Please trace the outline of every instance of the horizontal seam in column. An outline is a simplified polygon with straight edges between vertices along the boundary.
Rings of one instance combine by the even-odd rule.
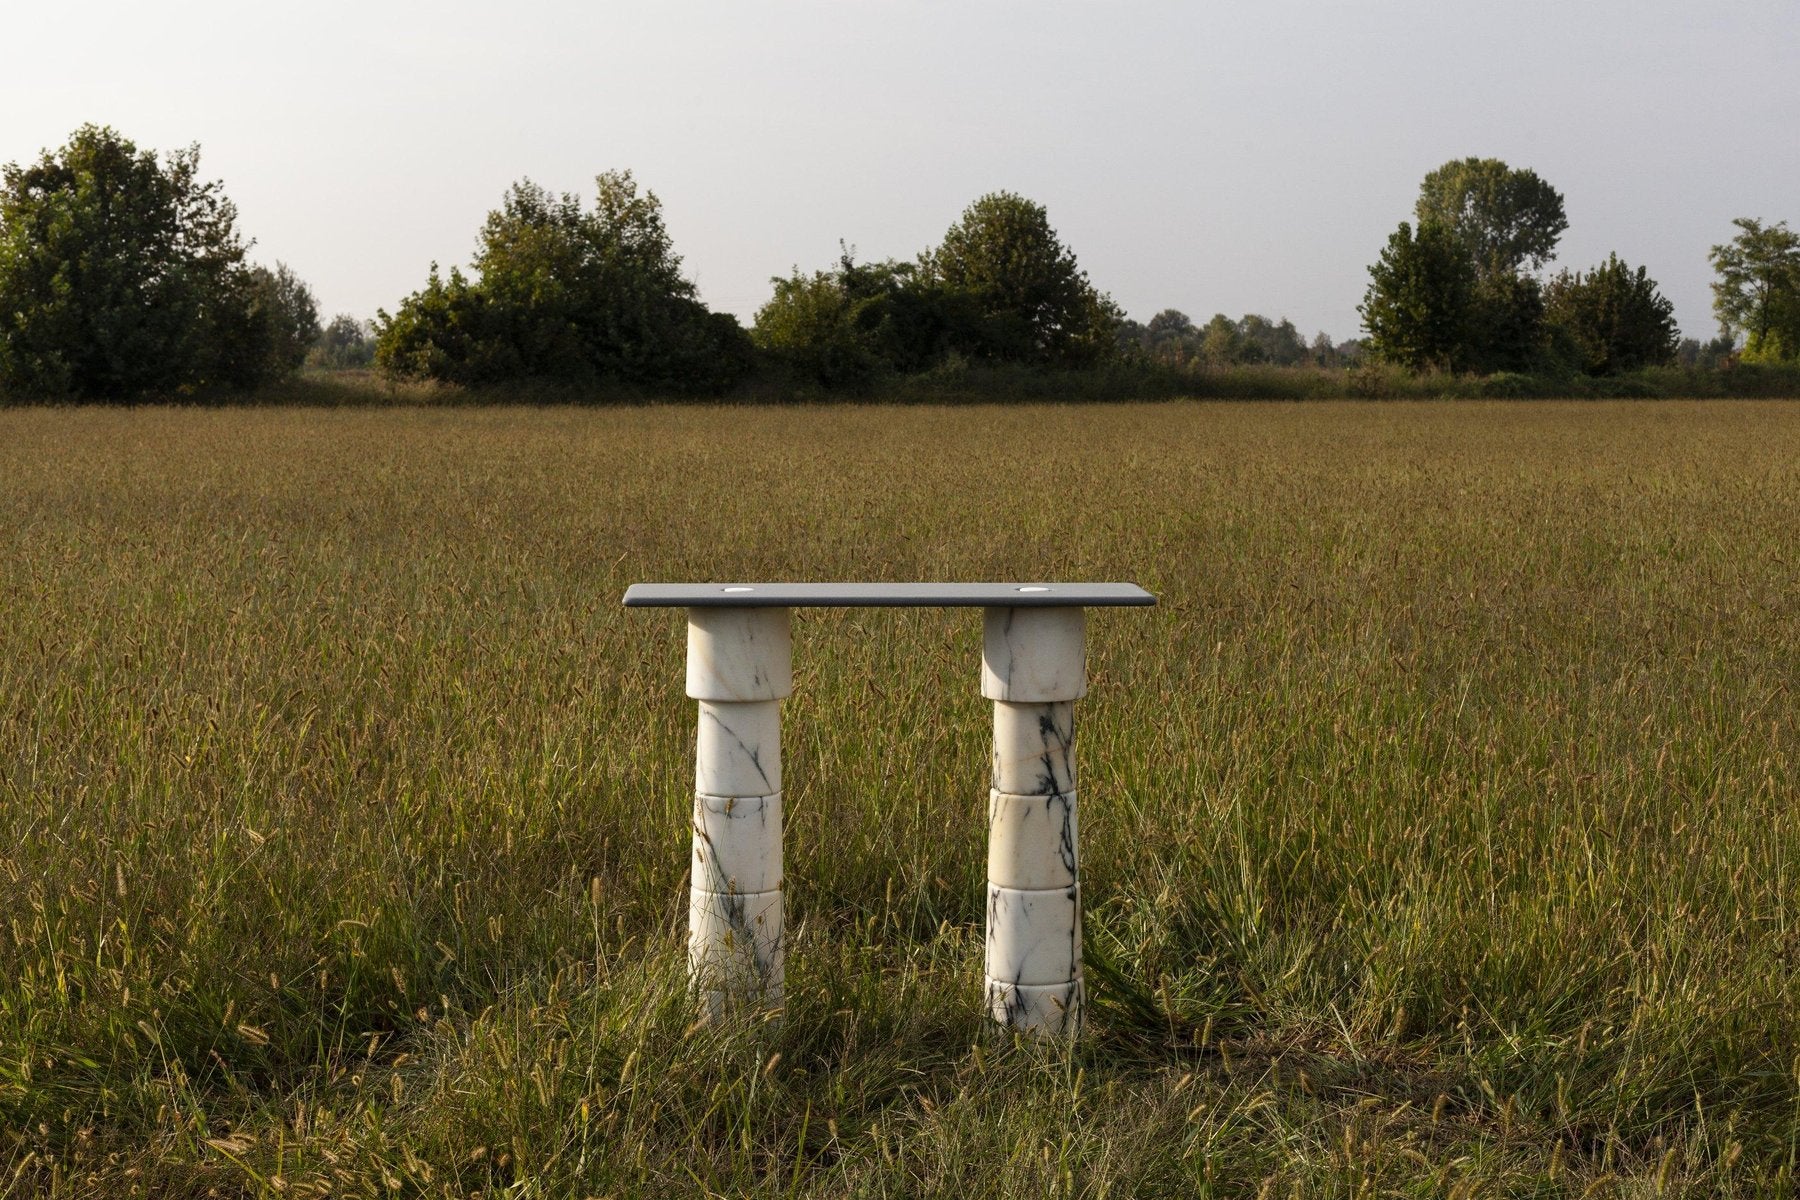
[[[1066,893],[1071,889],[1080,887],[1078,881],[1063,885],[1044,888],[1022,888],[994,882],[990,877],[987,882],[990,887],[1010,892],[1023,893]]]

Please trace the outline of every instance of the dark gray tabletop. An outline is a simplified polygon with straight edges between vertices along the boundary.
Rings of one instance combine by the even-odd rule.
[[[1148,606],[1157,603],[1154,596],[1132,583],[974,582],[857,583],[853,582],[799,583],[638,583],[627,588],[623,604],[632,607],[1029,607]]]

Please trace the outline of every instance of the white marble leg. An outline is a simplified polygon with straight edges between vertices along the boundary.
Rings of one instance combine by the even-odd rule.
[[[783,928],[780,743],[780,700],[791,693],[791,646],[787,608],[690,608],[687,691],[699,703],[688,953],[691,978],[711,1014],[720,1015],[739,999],[761,1008],[779,1007],[783,978]]]
[[[986,1003],[994,1019],[1009,1028],[1040,1034],[1077,1034],[1082,1020],[1078,831],[1076,817],[1073,702],[1085,694],[1084,613],[1080,608],[990,608],[985,611],[982,689],[995,704],[993,774],[990,794],[986,958]]]

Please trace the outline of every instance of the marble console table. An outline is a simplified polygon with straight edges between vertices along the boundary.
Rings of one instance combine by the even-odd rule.
[[[690,584],[644,583],[627,589],[625,606],[685,608],[688,622],[687,694],[699,704],[688,953],[691,978],[715,1014],[737,997],[763,1007],[779,1006],[783,975],[780,701],[792,692],[790,609],[796,607],[979,607],[985,610],[981,691],[995,706],[987,868],[986,1003],[993,1017],[1007,1027],[1042,1033],[1074,1033],[1081,1025],[1083,1007],[1073,707],[1086,694],[1085,607],[1153,605],[1156,598],[1132,583],[796,583]]]

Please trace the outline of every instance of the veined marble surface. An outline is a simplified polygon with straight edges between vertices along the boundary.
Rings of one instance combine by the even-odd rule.
[[[1079,886],[1042,890],[1017,889],[989,883],[987,895],[986,976],[1007,983],[1038,985],[1065,983],[1078,977],[1081,969]]]
[[[1038,703],[1079,699],[1086,694],[1084,610],[1072,607],[1009,608],[985,608],[982,674],[982,694],[989,699],[1017,703]]]
[[[692,980],[701,991],[751,997],[767,1001],[778,997],[783,975],[783,894],[780,890],[726,895],[695,888],[690,895],[689,967]]]
[[[1073,700],[1041,703],[1012,703],[998,700],[994,706],[994,724],[992,786],[1000,792],[1016,795],[1037,795],[1071,792],[1075,787],[1075,725]]]
[[[697,792],[708,795],[736,797],[770,796],[781,791],[780,701],[723,702],[702,700],[698,705],[696,761]]]
[[[779,889],[783,880],[781,796],[740,798],[697,795],[693,818],[692,887],[716,893],[752,893]]]
[[[763,701],[783,699],[792,692],[790,612],[785,608],[689,608],[686,692],[693,699],[711,701]]]
[[[1076,797],[1073,792],[1051,795],[1014,796],[990,790],[987,876],[990,884],[1012,889],[1035,890],[1070,888],[1078,882],[1078,835]]]
[[[993,1018],[1010,1029],[1050,1035],[1075,1034],[1079,1032],[1085,1016],[1085,998],[1083,982],[1079,977],[1062,983],[1043,985],[1020,985],[989,977],[985,980],[987,1005]]]

